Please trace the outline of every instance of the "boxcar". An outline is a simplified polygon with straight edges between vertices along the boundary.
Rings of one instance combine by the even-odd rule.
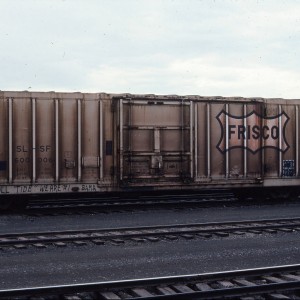
[[[228,97],[208,97],[194,96],[81,93],[26,92],[0,92],[0,201],[4,207],[11,196],[30,194],[109,192],[135,190],[227,188],[233,188],[239,193],[246,191],[264,191],[271,188],[277,195],[279,191],[297,193],[300,182],[299,171],[299,100]]]

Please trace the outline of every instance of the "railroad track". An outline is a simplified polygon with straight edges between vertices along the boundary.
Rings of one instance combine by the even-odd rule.
[[[244,221],[215,223],[200,223],[156,226],[130,227],[103,229],[73,230],[62,231],[40,232],[9,233],[0,235],[0,249],[4,250],[12,248],[17,249],[25,249],[29,247],[42,248],[52,245],[59,247],[65,247],[70,244],[81,246],[90,243],[98,245],[118,245],[130,242],[148,242],[171,241],[181,239],[186,239],[188,240],[198,238],[206,239],[211,238],[224,238],[233,235],[258,234],[266,233],[273,234],[279,232],[287,232],[300,231],[300,218],[287,219],[248,220]]]
[[[214,200],[218,201],[222,201],[237,200],[232,193],[226,190],[225,191],[196,194],[195,193],[174,195],[173,194],[169,195],[161,194],[163,195],[140,195],[136,197],[124,197],[112,196],[99,198],[99,196],[93,197],[75,199],[69,198],[63,199],[36,199],[30,200],[28,204],[28,208],[35,208],[52,207],[56,208],[63,207],[81,206],[94,207],[118,206],[121,205],[125,206],[140,205],[151,205],[155,204],[162,205],[167,204],[190,203],[196,203]]]
[[[31,199],[26,206],[26,209],[22,210],[22,214],[39,217],[40,216],[48,215],[52,216],[59,215],[82,214],[93,214],[104,213],[153,210],[166,208],[169,209],[174,209],[207,208],[224,206],[229,207],[256,205],[274,205],[274,201],[269,199],[251,199],[241,200],[235,197],[233,193],[227,190],[222,191],[213,191],[206,193],[194,194],[196,193],[173,195],[140,195],[136,197],[127,198],[123,198],[116,196],[112,196],[99,198],[99,196],[78,199],[76,198],[43,199]],[[287,200],[284,202],[294,202],[291,200]]]
[[[76,199],[69,198],[55,199],[30,199],[24,210],[22,210],[22,214],[34,216],[55,215],[84,214],[94,214],[103,213],[122,212],[159,209],[167,208],[170,209],[199,207],[203,208],[207,207],[228,206],[242,205],[243,202],[239,201],[231,192],[223,191],[222,193],[218,192],[204,194],[204,193],[199,194],[179,195],[167,195],[143,196],[128,198],[113,197],[111,196],[106,198],[92,197]]]
[[[10,299],[18,297],[27,296],[27,299],[45,299],[50,296],[50,299],[140,299],[226,299],[241,299],[241,297],[248,296],[244,299],[299,299],[300,295],[300,264],[292,265],[224,272],[165,277],[130,280],[68,285],[39,287],[7,290],[0,290],[0,299]]]

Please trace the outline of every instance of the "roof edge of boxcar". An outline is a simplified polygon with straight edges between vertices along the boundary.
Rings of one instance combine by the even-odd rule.
[[[300,99],[269,98],[258,97],[224,96],[205,96],[195,95],[157,94],[142,94],[120,93],[107,93],[101,92],[97,93],[75,92],[67,92],[45,91],[1,91],[0,89],[0,94],[2,98],[6,98],[10,97],[15,98],[31,97],[32,98],[53,98],[57,99],[62,98],[73,98],[83,99],[96,98],[103,99],[107,98],[116,99],[121,99],[158,100],[164,101],[173,100],[185,101],[214,102],[239,102],[243,103],[256,102],[266,103],[289,104],[300,104]]]

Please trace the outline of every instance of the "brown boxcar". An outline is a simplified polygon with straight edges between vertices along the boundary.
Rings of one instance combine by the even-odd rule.
[[[84,93],[26,92],[0,92],[0,200],[9,195],[94,192],[107,192],[146,189],[177,189],[234,188],[238,191],[248,188],[257,189],[277,187],[276,193],[286,187],[296,193],[299,183],[299,100],[269,99],[258,98],[181,96],[169,95],[164,96],[147,95]]]

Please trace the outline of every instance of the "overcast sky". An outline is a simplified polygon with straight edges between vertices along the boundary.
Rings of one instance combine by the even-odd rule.
[[[300,1],[242,1],[150,0],[94,0],[43,0],[0,0],[0,90],[59,91],[70,91],[120,93],[142,93],[221,96],[268,97],[300,98]]]

